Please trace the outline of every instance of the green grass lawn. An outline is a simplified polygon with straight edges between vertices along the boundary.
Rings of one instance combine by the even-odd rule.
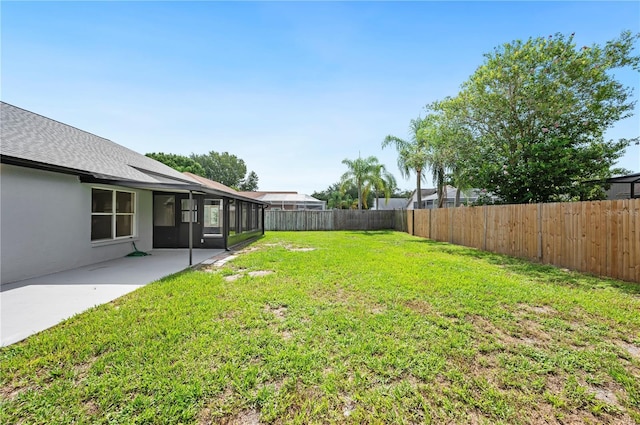
[[[627,424],[640,423],[640,285],[600,279],[393,232],[272,232],[220,268],[186,272],[153,283],[111,303],[93,309],[25,341],[0,350],[1,423],[216,423],[239,424],[276,423],[606,423]]]

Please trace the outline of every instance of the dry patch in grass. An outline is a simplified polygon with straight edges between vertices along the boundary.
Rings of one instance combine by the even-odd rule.
[[[260,413],[255,409],[247,409],[242,411],[237,414],[214,420],[210,408],[205,408],[199,413],[197,420],[199,425],[211,425],[215,424],[226,425],[260,425]]]
[[[18,386],[11,385],[7,385],[0,388],[0,398],[7,400],[12,400],[19,395],[27,390],[27,388]]]
[[[384,305],[378,304],[374,304],[369,308],[369,312],[374,315],[383,314],[387,311],[387,307]]]
[[[277,321],[282,322],[286,319],[287,307],[285,306],[272,307],[272,306],[267,305],[264,307],[264,311],[271,314],[275,317]],[[271,329],[277,333],[279,332],[281,336],[284,340],[288,340],[292,338],[293,335],[291,331],[285,330],[279,331],[276,326],[270,325]]]
[[[263,277],[274,273],[273,271],[265,270],[259,270],[257,271],[252,271],[247,273],[248,276],[253,277]],[[235,274],[229,275],[224,277],[223,279],[228,282],[232,282],[244,276],[244,274],[242,273],[237,273]]]
[[[247,272],[250,277],[260,277],[269,275],[274,273],[273,271],[267,270],[258,270],[256,271]]]
[[[640,347],[638,347],[632,344],[624,342],[620,342],[618,345],[622,347],[630,356],[638,360],[640,360]]]
[[[286,316],[287,308],[286,306],[273,307],[267,304],[264,308],[265,311],[274,315],[277,319],[282,320],[284,320],[285,316]]]
[[[356,403],[349,397],[344,397],[343,401],[344,405],[342,410],[343,416],[348,417],[355,411],[356,407]]]
[[[281,247],[291,252],[308,252],[316,250],[316,248],[312,247],[305,247],[284,243],[272,243],[268,244],[264,244],[263,246],[270,247]]]
[[[408,300],[405,304],[408,308],[418,313],[423,314],[432,314],[434,311],[432,305],[428,302],[423,300],[417,299],[412,300]]]
[[[84,403],[85,411],[86,411],[88,415],[93,416],[100,414],[100,410],[98,406],[93,400],[90,400]]]
[[[229,418],[223,419],[220,423],[224,425],[260,425],[260,413],[255,409],[248,409],[242,411],[236,415]]]

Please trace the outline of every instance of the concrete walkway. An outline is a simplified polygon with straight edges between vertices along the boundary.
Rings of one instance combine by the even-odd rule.
[[[151,250],[152,255],[143,257],[126,257],[49,275],[2,285],[0,291],[0,346],[6,346],[24,339],[31,335],[53,326],[68,318],[97,305],[109,302],[138,288],[168,275],[181,271],[188,267],[188,250],[184,249]],[[197,264],[224,253],[225,250],[193,249],[193,264]]]

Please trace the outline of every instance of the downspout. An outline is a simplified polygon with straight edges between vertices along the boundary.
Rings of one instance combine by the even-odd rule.
[[[265,233],[265,206],[263,205],[261,206],[262,222],[262,234],[264,237]]]
[[[192,260],[193,238],[193,199],[192,192],[190,189],[189,194],[189,266],[192,266],[193,261]]]

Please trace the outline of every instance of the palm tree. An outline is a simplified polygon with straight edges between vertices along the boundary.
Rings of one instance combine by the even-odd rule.
[[[328,201],[328,205],[330,209],[350,209],[354,201],[349,193],[342,193],[339,191],[335,191],[337,192],[332,192],[330,197]]]
[[[423,141],[425,147],[427,160],[426,163],[427,167],[431,169],[432,173],[432,179],[436,184],[438,204],[436,208],[443,208],[446,189],[445,184],[446,172],[449,165],[449,154],[447,142],[442,136],[442,132],[443,128],[437,117],[431,115],[423,120],[421,127],[418,131],[418,138]]]
[[[379,197],[380,191],[384,196],[387,202],[391,196],[392,192],[397,188],[397,183],[394,176],[386,170],[386,167],[382,164],[380,164],[375,171],[375,179],[372,186],[374,193],[376,201],[376,205],[379,210]],[[365,195],[365,199],[367,198]]]
[[[394,144],[398,153],[398,167],[403,177],[408,178],[413,171],[416,175],[416,188],[418,208],[422,208],[421,180],[425,177],[423,173],[430,163],[430,156],[429,147],[422,135],[421,129],[426,119],[419,117],[416,119],[412,119],[410,123],[410,140],[405,140],[389,134],[382,143],[382,148]]]
[[[427,106],[427,110],[430,111],[428,123],[420,128],[420,135],[422,139],[427,140],[430,148],[430,166],[433,172],[433,178],[437,182],[439,206],[441,209],[444,199],[445,176],[456,188],[456,197],[455,206],[459,206],[461,190],[470,188],[469,171],[465,165],[466,159],[472,155],[473,136],[469,130],[465,127],[460,114],[460,101],[453,98],[447,98],[443,101],[439,101]]]
[[[358,158],[354,160],[345,159],[341,162],[348,167],[348,171],[343,174],[341,178],[341,186],[344,190],[346,186],[351,184],[357,188],[358,198],[358,210],[362,209],[363,203],[363,194],[368,193],[375,183],[376,179],[376,173],[381,165],[375,156],[370,156],[366,158]]]

